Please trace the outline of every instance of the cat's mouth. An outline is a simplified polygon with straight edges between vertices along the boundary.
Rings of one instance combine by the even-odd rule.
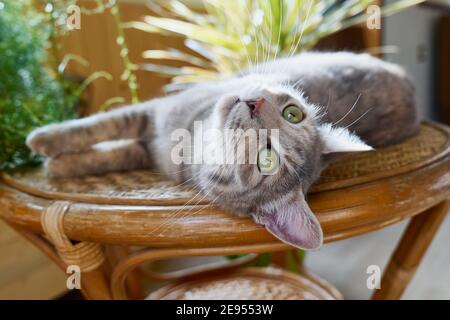
[[[220,110],[223,125],[225,129],[241,129],[245,130],[250,129],[255,129],[260,127],[259,116],[260,110],[257,110],[259,106],[257,100],[245,100],[238,96],[230,96],[222,100]]]
[[[235,101],[235,106],[239,105],[243,105],[240,107],[247,109],[249,114],[250,118],[255,118],[259,115],[261,106],[266,102],[264,98],[246,100],[242,100],[238,97]]]
[[[232,109],[235,109],[236,114],[238,118],[252,120],[257,119],[259,114],[258,105],[259,102],[256,100],[243,100],[239,98],[237,98],[234,103]]]

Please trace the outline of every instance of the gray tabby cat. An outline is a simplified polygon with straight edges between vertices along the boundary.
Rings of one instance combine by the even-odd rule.
[[[282,241],[303,249],[318,249],[323,241],[321,226],[307,204],[305,196],[309,187],[319,176],[321,171],[336,155],[351,152],[365,151],[401,141],[417,132],[419,120],[412,84],[403,70],[397,66],[366,55],[367,54],[339,53],[306,53],[272,62],[246,71],[241,75],[228,80],[199,84],[176,94],[85,118],[47,126],[36,130],[29,135],[26,143],[34,152],[48,157],[47,166],[49,174],[58,177],[76,176],[151,167],[177,181],[188,181],[221,206],[240,215],[251,216]],[[234,164],[200,164],[174,163],[172,151],[179,144],[170,137],[178,129],[185,129],[194,134],[194,121],[202,121],[203,129],[254,129],[278,129],[279,143],[274,145],[270,135],[267,140],[258,139],[252,158],[264,153],[270,162]],[[211,138],[202,149],[194,146],[192,151],[195,156],[206,150],[227,148]],[[248,143],[244,136],[232,140],[233,147]],[[267,163],[269,168],[278,161],[278,168],[274,174],[265,174]],[[114,145],[101,142],[121,140]]]

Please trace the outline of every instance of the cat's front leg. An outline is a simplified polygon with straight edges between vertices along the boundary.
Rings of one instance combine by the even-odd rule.
[[[88,150],[94,145],[100,142],[124,139],[137,139],[151,134],[152,126],[151,111],[147,104],[138,105],[117,109],[109,112],[101,113],[86,118],[67,121],[59,124],[52,124],[37,129],[30,133],[27,138],[26,142],[32,151],[38,154],[53,158],[66,153],[80,153]]]
[[[59,178],[68,177],[74,177],[88,175],[95,175],[104,174],[110,172],[124,171],[151,167],[153,163],[148,148],[147,142],[143,141],[115,141],[113,142],[102,143],[97,145],[88,151],[74,154],[63,154],[55,158],[48,159],[46,165],[48,175]]]

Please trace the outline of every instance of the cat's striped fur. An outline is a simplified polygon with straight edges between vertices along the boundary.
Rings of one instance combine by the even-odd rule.
[[[411,82],[401,68],[366,55],[344,53],[307,53],[259,66],[231,79],[197,85],[176,94],[78,120],[43,127],[31,133],[26,142],[34,152],[47,156],[49,173],[55,176],[72,176],[148,167],[152,167],[171,178],[190,183],[223,207],[238,214],[251,216],[283,241],[305,249],[317,249],[322,243],[321,227],[305,201],[307,190],[330,160],[338,153],[369,150],[368,145],[376,147],[398,142],[417,131],[419,119]],[[174,130],[183,128],[193,132],[194,121],[202,121],[204,128],[261,129],[279,129],[280,168],[274,175],[262,175],[255,164],[230,165],[176,164],[171,160],[171,152],[177,143],[169,138]],[[295,125],[286,121],[281,115],[284,107],[290,103],[299,107],[305,116],[303,121]],[[255,118],[245,102],[257,99],[265,102]],[[129,139],[113,147],[100,142]],[[218,142],[209,141],[213,148],[223,148]],[[235,139],[235,146],[245,142],[241,139]],[[193,153],[200,151],[193,147]],[[369,144],[363,143],[356,135]]]

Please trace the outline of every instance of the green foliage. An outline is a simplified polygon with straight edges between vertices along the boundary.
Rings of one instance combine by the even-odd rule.
[[[258,267],[265,267],[270,265],[271,261],[271,254],[269,253],[263,253],[259,255],[258,259],[254,262],[253,266]]]
[[[50,123],[64,120],[76,116],[74,108],[79,98],[79,92],[76,87],[76,83],[64,77],[57,78],[50,73],[46,66],[47,60],[47,44],[53,28],[45,23],[45,15],[35,11],[29,1],[23,0],[19,2],[0,3],[0,69],[1,73],[0,88],[0,170],[7,170],[21,166],[39,163],[40,159],[31,154],[25,143],[26,136],[34,128]]]
[[[184,4],[179,0],[164,0],[158,5],[153,4],[153,8],[160,16],[146,16],[143,22],[130,22],[126,26],[152,33],[169,34],[184,37],[186,46],[202,58],[171,48],[167,50],[148,50],[143,53],[144,58],[162,60],[178,60],[187,64],[180,68],[165,66],[162,61],[159,65],[151,64],[142,65],[144,70],[160,73],[172,78],[173,83],[186,83],[203,81],[233,74],[249,66],[284,56],[288,56],[313,47],[322,38],[350,26],[365,22],[368,17],[366,10],[373,0],[224,0],[203,0],[204,13],[200,13]],[[389,15],[425,0],[401,0],[381,8],[381,15]]]
[[[271,254],[269,253],[261,253],[257,258],[252,264],[252,266],[259,267],[265,267],[271,264]],[[230,255],[225,257],[229,260],[236,260],[244,257],[248,255],[246,254],[241,254],[239,255]]]

